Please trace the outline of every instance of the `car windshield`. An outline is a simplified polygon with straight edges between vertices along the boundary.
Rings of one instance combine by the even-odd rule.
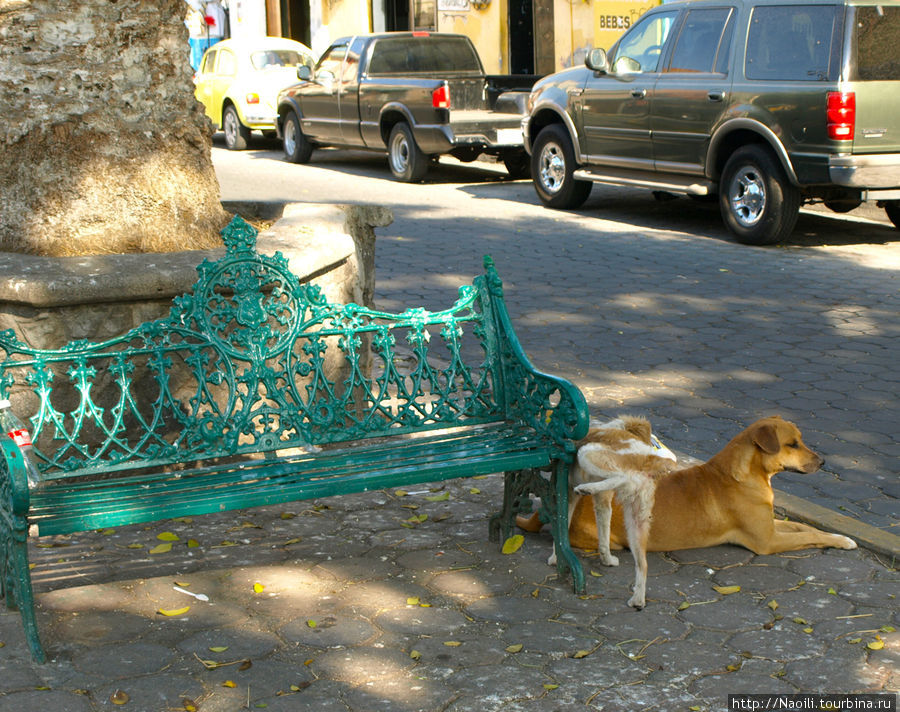
[[[256,70],[262,70],[271,67],[280,67],[284,66],[291,67],[302,65],[312,66],[312,61],[306,56],[297,51],[285,49],[278,49],[276,50],[262,50],[251,53],[250,57],[252,65]]]

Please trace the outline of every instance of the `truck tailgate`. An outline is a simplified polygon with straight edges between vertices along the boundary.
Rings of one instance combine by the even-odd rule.
[[[451,108],[450,115],[450,127],[457,141],[465,143],[465,137],[482,137],[485,142],[492,145],[522,145],[523,141],[521,130],[521,116],[517,114],[492,112],[487,110],[458,110]]]

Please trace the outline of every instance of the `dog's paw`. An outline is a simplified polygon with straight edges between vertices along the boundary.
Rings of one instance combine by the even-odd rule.
[[[638,610],[642,610],[646,604],[644,593],[640,594],[636,593],[628,600],[628,605]]]
[[[846,549],[850,550],[858,548],[857,543],[852,539],[848,537],[841,535],[837,535],[838,539],[842,542],[838,546],[839,548]]]
[[[555,566],[557,563],[557,558],[555,550],[554,551],[548,559],[547,564],[550,566]]]
[[[614,555],[602,552],[598,552],[601,563],[606,566],[614,567],[619,565],[619,558]]]

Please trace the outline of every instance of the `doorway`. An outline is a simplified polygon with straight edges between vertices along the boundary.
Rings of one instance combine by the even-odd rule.
[[[281,19],[283,36],[310,46],[311,37],[310,26],[309,0],[284,0],[281,5],[282,15]]]
[[[509,0],[509,22],[510,74],[535,74],[534,47],[534,31],[533,0]]]
[[[385,26],[385,31],[407,31],[411,29],[410,20],[410,4],[409,0],[384,0]]]

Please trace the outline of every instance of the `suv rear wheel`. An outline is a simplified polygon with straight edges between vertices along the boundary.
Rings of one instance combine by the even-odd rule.
[[[593,182],[574,180],[575,160],[573,146],[567,132],[561,125],[553,124],[541,130],[535,141],[532,152],[531,171],[534,185],[538,196],[545,205],[552,208],[568,209],[580,207],[589,196]]]
[[[793,229],[799,213],[800,191],[790,183],[784,171],[773,154],[764,146],[753,144],[738,149],[728,160],[723,171],[720,185],[719,200],[722,216],[726,225],[741,243],[753,245],[773,244],[787,237]]]

